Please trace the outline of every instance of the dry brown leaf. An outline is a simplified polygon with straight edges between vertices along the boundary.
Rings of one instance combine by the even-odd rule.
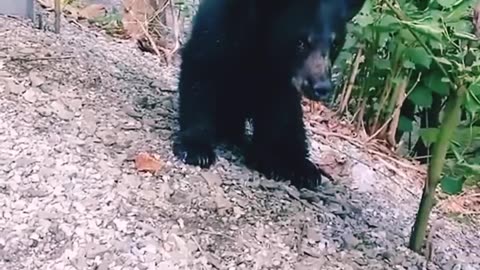
[[[478,193],[478,190],[468,190],[459,195],[452,196],[448,199],[440,203],[438,207],[443,210],[447,212],[468,215],[480,215],[480,193]]]
[[[89,20],[94,19],[98,17],[105,16],[107,12],[107,10],[105,6],[100,4],[92,4],[80,10],[78,13],[79,18],[83,18]]]
[[[139,40],[144,37],[145,33],[144,29],[146,27],[142,24],[146,24],[148,20],[155,12],[156,6],[152,5],[152,1],[123,0],[124,12],[125,10],[122,20],[123,25],[128,35],[135,40]]]
[[[135,158],[135,163],[137,170],[141,171],[156,172],[157,172],[163,168],[164,164],[159,160],[147,153],[139,153]]]
[[[76,19],[79,18],[79,9],[70,5],[66,5],[63,10],[67,16],[71,17]]]

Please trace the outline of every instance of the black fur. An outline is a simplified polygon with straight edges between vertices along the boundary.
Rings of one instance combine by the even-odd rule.
[[[179,87],[179,117],[180,131],[174,145],[174,154],[188,164],[209,168],[216,160],[214,148],[217,143],[224,142],[241,147],[246,150],[246,159],[247,165],[269,177],[281,180],[291,180],[296,187],[314,188],[321,180],[320,172],[308,158],[308,149],[300,104],[301,94],[291,83],[294,71],[303,65],[308,54],[300,53],[298,49],[298,41],[313,35],[321,41],[316,48],[333,48],[329,38],[332,32],[340,35],[338,46],[342,46],[346,22],[358,11],[364,1],[344,0],[203,0],[195,17],[190,38],[182,50],[182,60]],[[250,143],[245,136],[245,122],[248,118],[253,120],[253,137]],[[354,9],[352,3],[358,4]]]

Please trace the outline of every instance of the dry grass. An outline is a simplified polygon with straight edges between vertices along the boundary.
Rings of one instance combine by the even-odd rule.
[[[480,215],[480,194],[479,190],[468,190],[456,196],[451,196],[445,200],[441,202],[438,206],[438,208],[447,213],[466,215]]]

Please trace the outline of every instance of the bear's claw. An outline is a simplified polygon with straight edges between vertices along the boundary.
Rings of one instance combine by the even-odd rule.
[[[204,168],[209,168],[216,160],[216,155],[212,147],[207,145],[193,144],[189,144],[175,143],[173,151],[175,156],[185,163],[190,165],[197,166]]]

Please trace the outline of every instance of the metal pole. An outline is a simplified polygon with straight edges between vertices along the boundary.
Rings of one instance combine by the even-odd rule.
[[[33,22],[35,18],[34,5],[34,0],[27,0],[27,5],[26,3],[27,7],[26,6],[27,10],[27,17],[31,19]]]
[[[54,6],[55,12],[55,31],[57,34],[60,33],[61,17],[62,13],[61,10],[61,0],[55,0]]]
[[[0,0],[0,14],[24,17],[34,20],[34,0]]]

